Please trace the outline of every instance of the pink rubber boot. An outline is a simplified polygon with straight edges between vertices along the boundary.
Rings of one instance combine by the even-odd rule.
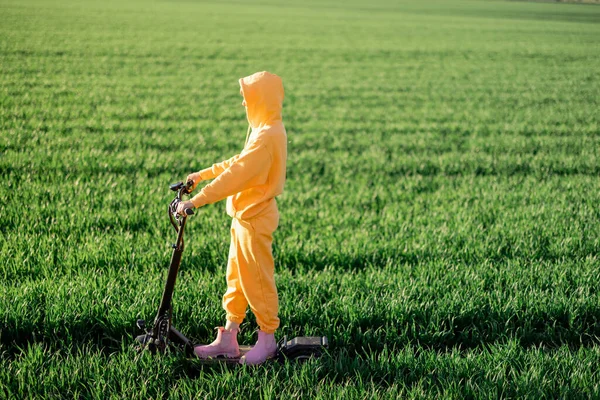
[[[237,340],[237,334],[240,329],[235,329],[227,330],[223,327],[218,327],[217,338],[211,344],[207,345],[196,346],[194,349],[194,353],[200,358],[209,358],[221,356],[228,358],[235,358],[240,356],[239,346]]]
[[[260,364],[264,362],[268,359],[274,356],[277,350],[277,343],[275,339],[274,334],[268,334],[260,330],[258,334],[258,339],[254,347],[249,351],[240,360],[240,364],[252,365],[256,365]]]

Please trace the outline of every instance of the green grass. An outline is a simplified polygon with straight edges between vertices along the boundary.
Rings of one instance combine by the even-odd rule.
[[[69,398],[222,398],[231,396],[249,398],[465,398],[600,398],[600,207],[600,6],[490,1],[264,1],[250,2],[154,1],[0,0],[0,282],[0,398],[64,397]],[[164,210],[171,199],[168,184],[241,150],[247,128],[236,79],[264,68],[283,76],[286,89],[284,120],[289,134],[287,191],[279,198],[281,221],[274,248],[280,301],[281,335],[328,335],[332,346],[328,355],[304,364],[271,364],[256,368],[205,367],[179,356],[155,357],[137,354],[131,346],[137,317],[152,319],[158,305],[173,238]],[[208,342],[224,318],[221,306],[230,222],[222,203],[205,208],[189,221],[184,257],[174,299],[176,326],[198,342]],[[250,313],[239,340],[252,343],[256,324]]]

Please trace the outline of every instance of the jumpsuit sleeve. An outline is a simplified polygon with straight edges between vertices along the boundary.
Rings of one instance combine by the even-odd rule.
[[[239,153],[231,158],[222,162],[213,164],[212,167],[207,168],[200,171],[200,176],[202,180],[208,180],[213,179],[217,177],[233,164],[240,156]]]
[[[271,156],[267,147],[261,140],[257,140],[246,148],[231,164],[227,169],[220,174],[217,178],[207,185],[195,196],[191,200],[194,207],[198,207],[220,201],[230,196],[250,188],[256,184],[251,180],[269,168],[271,161]]]

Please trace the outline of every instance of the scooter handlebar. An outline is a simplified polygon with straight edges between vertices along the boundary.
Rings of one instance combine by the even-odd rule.
[[[182,194],[187,194],[191,193],[194,182],[190,180],[185,183],[181,182],[181,181],[170,185],[170,189],[173,191],[181,191],[182,189]]]
[[[193,181],[189,180],[186,184],[179,182],[171,184],[170,187],[171,190],[177,192],[175,199],[170,203],[169,208],[169,217],[173,226],[174,226],[176,230],[178,229],[176,223],[180,218],[184,218],[195,214],[194,210],[190,208],[185,209],[185,215],[182,216],[177,213],[177,207],[182,200],[182,196],[185,194],[190,194],[192,188],[194,183]]]

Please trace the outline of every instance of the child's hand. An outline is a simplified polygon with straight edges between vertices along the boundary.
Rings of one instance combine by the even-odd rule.
[[[187,214],[185,212],[186,209],[191,208],[192,208],[193,210],[194,206],[191,201],[183,201],[179,203],[177,207],[177,213],[182,216],[187,216]]]
[[[202,182],[202,179],[200,175],[200,172],[196,172],[188,175],[185,181],[186,182],[192,181],[193,183],[191,189],[192,192],[196,187],[201,180]]]

